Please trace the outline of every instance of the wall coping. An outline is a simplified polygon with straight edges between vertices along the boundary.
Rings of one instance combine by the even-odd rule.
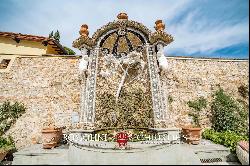
[[[245,59],[227,58],[220,58],[200,57],[182,56],[166,56],[167,59],[171,59],[184,60],[193,60],[210,61],[223,61],[240,62],[249,62],[249,59]],[[48,58],[52,57],[69,58],[80,58],[83,56],[81,55],[59,55],[49,54],[37,55],[33,55],[15,54],[1,54],[0,52],[0,56],[15,56],[19,58],[23,57],[23,58],[27,57],[28,58],[43,58],[48,57]]]
[[[247,62],[250,60],[248,59],[244,59],[228,58],[214,58],[210,57],[212,58],[208,57],[199,57],[183,56],[166,56],[167,59],[171,59],[186,60],[194,60],[209,61],[230,61],[235,62],[233,61],[238,62]]]
[[[39,55],[35,55],[29,54],[31,55],[19,54],[6,54],[0,53],[0,56],[14,56],[18,58],[42,58],[49,57],[47,58],[53,57],[68,58],[80,58],[83,56],[81,55],[61,55],[47,54]]]

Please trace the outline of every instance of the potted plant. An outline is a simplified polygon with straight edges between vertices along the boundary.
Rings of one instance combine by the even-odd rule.
[[[15,149],[14,141],[13,141],[11,137],[6,138],[2,137],[0,137],[0,161],[2,161],[5,157],[9,151]]]
[[[201,129],[202,131],[200,124],[200,114],[203,108],[206,108],[207,104],[207,101],[202,97],[201,96],[198,100],[194,101],[190,101],[187,103],[190,108],[192,108],[192,110],[193,111],[189,112],[189,117],[190,115],[193,119],[193,124],[191,125],[182,127],[182,134],[185,140],[188,144],[199,144],[201,136]]]
[[[63,135],[62,132],[62,128],[58,127],[55,126],[53,122],[51,111],[49,111],[48,115],[48,119],[46,123],[45,121],[44,128],[42,130],[42,138],[43,148],[46,149],[50,149],[56,147],[61,139]]]

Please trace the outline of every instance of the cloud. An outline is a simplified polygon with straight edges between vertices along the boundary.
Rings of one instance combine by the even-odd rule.
[[[75,39],[79,37],[79,30],[81,25],[85,23],[89,25],[90,36],[99,28],[107,23],[116,19],[116,15],[122,11],[128,13],[129,19],[137,21],[142,23],[150,29],[153,30],[155,20],[160,19],[164,20],[166,24],[167,32],[174,36],[175,41],[166,47],[166,53],[173,55],[183,55],[185,56],[199,54],[210,56],[222,49],[241,43],[249,43],[249,38],[247,37],[249,33],[249,28],[248,13],[249,15],[248,1],[234,0],[229,2],[224,0],[220,1],[208,0],[210,1],[198,0],[129,0],[124,1],[120,0],[73,0],[69,1],[63,0],[45,0],[41,1],[27,0],[1,0],[0,7],[0,30],[48,36],[50,31],[59,29],[61,36],[61,40],[62,44],[70,47]],[[239,49],[239,47],[232,47],[235,49]]]
[[[241,49],[238,44],[243,44],[244,46],[249,44],[249,16],[248,5],[246,6],[238,3],[241,1],[223,1],[227,3],[216,3],[213,1],[205,1],[201,4],[199,3],[188,8],[181,16],[176,16],[169,27],[169,32],[172,33],[176,40],[168,46],[165,50],[166,54],[180,55],[213,56],[217,55],[218,56],[226,57],[231,56],[248,58],[249,49]],[[228,50],[227,54],[219,55],[221,49],[227,49],[231,51],[230,53]],[[237,47],[234,45],[238,45]]]
[[[196,53],[196,52],[208,54],[219,49],[233,45],[243,42],[249,42],[248,35],[249,34],[248,23],[246,22],[241,22],[237,24],[228,26],[222,22],[216,26],[207,28],[207,23],[203,20],[197,20],[196,16],[197,10],[189,13],[183,22],[179,25],[177,24],[173,25],[169,28],[169,32],[173,34],[175,38],[175,42],[166,47],[166,52],[174,53],[177,50],[182,50],[184,54],[188,54],[188,55]]]

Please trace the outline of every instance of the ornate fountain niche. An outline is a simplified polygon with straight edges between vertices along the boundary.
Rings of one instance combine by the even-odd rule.
[[[164,69],[164,60],[163,47],[167,45],[173,41],[173,37],[164,31],[165,26],[160,19],[156,21],[155,32],[152,32],[146,27],[140,23],[129,20],[126,13],[120,13],[117,17],[118,19],[105,25],[96,31],[91,38],[88,35],[88,26],[85,24],[81,26],[79,38],[73,42],[73,46],[81,50],[82,56],[80,64],[80,68],[82,72],[81,111],[80,123],[87,129],[127,128],[164,128],[168,121],[166,94],[165,89],[162,88],[162,82],[159,76]]]

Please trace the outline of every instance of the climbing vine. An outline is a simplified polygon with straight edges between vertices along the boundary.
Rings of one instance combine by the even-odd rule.
[[[129,91],[126,88],[122,89],[121,94],[117,102],[116,101],[116,97],[113,95],[115,94],[105,93],[99,96],[100,103],[100,111],[96,113],[96,124],[98,128],[108,128],[106,127],[122,128],[126,129],[127,128],[135,128],[152,127],[153,125],[153,113],[151,100],[150,96],[143,92],[140,88]]]
[[[0,106],[0,136],[4,134],[4,132],[6,132],[16,120],[18,118],[24,113],[26,108],[25,107],[22,103],[16,102],[13,104],[12,105],[10,101],[6,101],[1,105]]]

